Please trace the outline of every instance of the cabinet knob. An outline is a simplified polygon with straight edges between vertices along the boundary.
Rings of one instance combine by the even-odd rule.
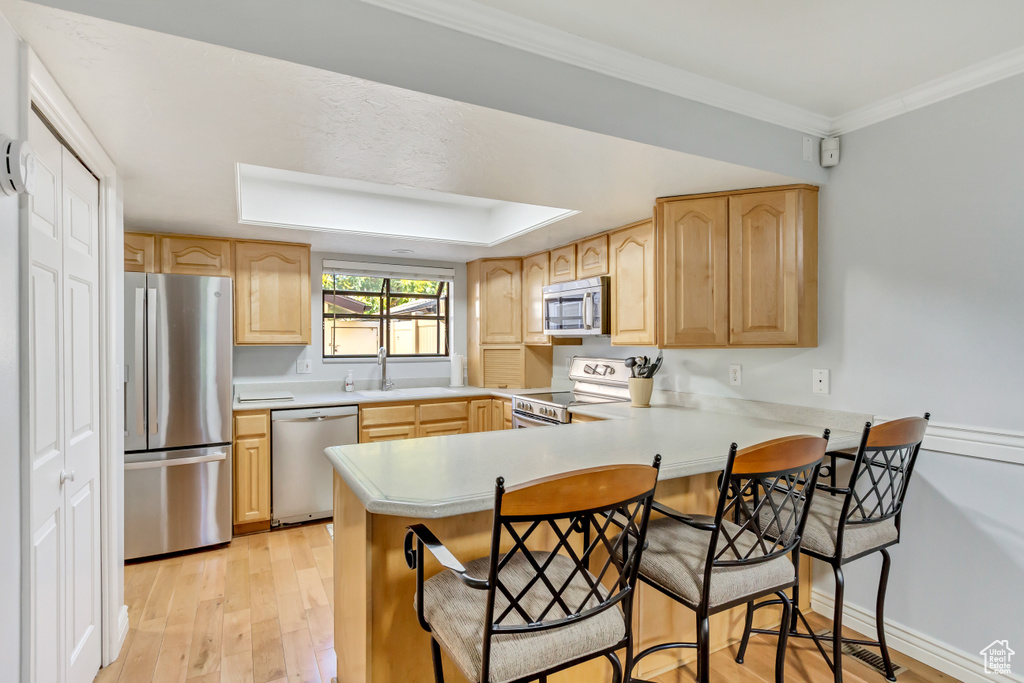
[[[60,485],[63,486],[67,482],[73,482],[75,479],[75,474],[74,470],[61,470],[60,477]]]

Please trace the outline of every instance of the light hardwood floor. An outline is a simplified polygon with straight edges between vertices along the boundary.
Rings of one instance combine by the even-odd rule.
[[[130,630],[118,660],[99,672],[96,683],[279,683],[293,681],[329,683],[336,674],[336,659],[333,647],[333,549],[324,523],[237,538],[227,547],[125,566],[125,598],[128,606]],[[744,666],[733,662],[735,647],[711,655],[712,680],[733,683],[758,683],[773,681],[775,641],[765,635],[752,638]],[[809,641],[790,641],[786,680],[795,683],[817,683],[831,680],[828,669]],[[900,683],[919,683],[955,680],[895,652],[894,658],[911,669],[899,677]],[[881,683],[885,680],[858,662],[849,661],[843,669],[846,683]],[[656,678],[657,683],[692,683],[694,674],[691,666]],[[811,614],[814,627],[828,628],[829,620]]]

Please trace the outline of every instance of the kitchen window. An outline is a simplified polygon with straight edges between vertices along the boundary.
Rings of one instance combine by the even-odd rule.
[[[380,272],[364,269],[329,269],[325,267],[322,277],[323,317],[323,358],[328,359],[375,358],[380,347],[385,347],[388,357],[448,357],[449,346],[451,279],[426,276],[411,267],[408,273],[390,271]]]

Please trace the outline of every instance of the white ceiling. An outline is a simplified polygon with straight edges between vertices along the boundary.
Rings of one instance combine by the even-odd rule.
[[[414,246],[415,256],[450,261],[537,251],[648,216],[656,196],[793,182],[791,178],[431,96],[291,63],[26,3],[1,0],[0,9],[35,50],[113,158],[124,179],[125,219],[128,229],[178,232],[311,242],[314,250],[383,256],[410,243],[389,238],[329,234],[238,224],[234,165],[241,163],[404,187],[577,210],[580,214],[491,248],[419,242]]]
[[[1024,71],[1024,3],[1016,0],[714,0],[481,0],[361,0],[365,2],[491,40],[799,130],[820,135],[845,132]]]

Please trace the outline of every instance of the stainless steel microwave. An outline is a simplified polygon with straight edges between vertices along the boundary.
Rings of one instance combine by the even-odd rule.
[[[605,276],[578,281],[555,284],[543,287],[544,333],[552,336],[575,337],[598,335],[606,335],[610,333],[610,312],[608,292],[611,278]]]

